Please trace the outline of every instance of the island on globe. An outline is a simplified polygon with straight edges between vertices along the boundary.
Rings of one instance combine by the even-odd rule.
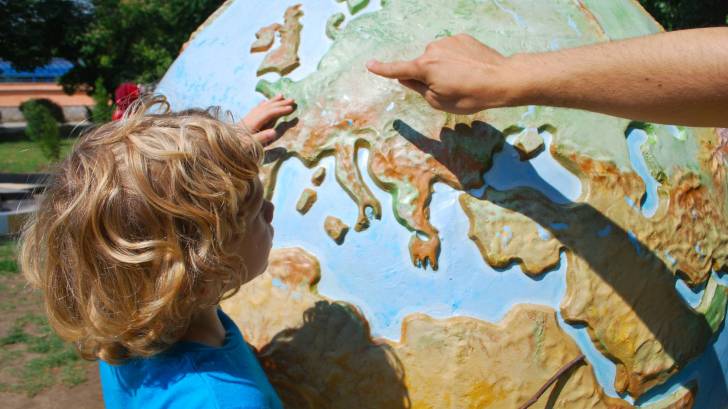
[[[465,32],[503,53],[542,52],[656,33],[663,29],[634,0],[240,0],[227,2],[195,32],[158,87],[176,111],[192,107],[220,106],[238,118],[265,97],[281,94],[296,99],[297,110],[277,124],[283,135],[267,148],[261,175],[268,197],[277,206],[274,246],[267,271],[222,304],[258,353],[269,378],[288,407],[339,408],[664,408],[728,408],[728,333],[724,328],[728,282],[728,131],[648,124],[583,111],[535,106],[488,110],[468,117],[434,111],[420,96],[395,82],[368,73],[364,65],[370,58],[385,61],[417,58],[431,40]]]

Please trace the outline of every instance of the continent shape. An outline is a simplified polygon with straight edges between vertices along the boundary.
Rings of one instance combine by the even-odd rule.
[[[727,237],[726,219],[714,210],[724,195],[722,189],[702,186],[695,174],[676,174],[669,195],[665,196],[659,212],[651,219],[646,218],[631,204],[637,202],[643,191],[643,183],[635,173],[620,171],[612,164],[574,155],[563,160],[579,174],[588,188],[582,202],[558,206],[534,190],[520,189],[503,192],[488,189],[481,199],[464,194],[461,203],[471,222],[470,236],[478,246],[486,262],[494,266],[504,266],[517,261],[526,274],[537,275],[557,265],[561,249],[567,250],[567,294],[560,307],[566,322],[586,324],[595,345],[617,365],[616,390],[638,396],[651,387],[663,382],[704,350],[724,320],[727,290],[710,279],[711,267],[725,263],[722,247]],[[695,284],[707,283],[701,305],[695,310],[685,303],[675,290],[674,275],[678,273]],[[706,247],[701,257],[695,257],[684,248],[695,241]],[[514,237],[510,241],[494,240],[507,227]],[[705,219],[694,219],[689,215],[696,211],[713,216]]]
[[[268,269],[238,293],[222,303],[222,307],[240,327],[246,339],[257,351],[265,370],[287,407],[298,408],[514,408],[523,404],[566,363],[581,354],[577,345],[559,328],[554,311],[547,307],[526,304],[518,306],[499,323],[493,324],[467,317],[455,317],[439,321],[423,314],[412,314],[404,320],[400,343],[372,337],[366,320],[354,305],[331,300],[318,294],[315,287],[323,272],[315,256],[300,248],[285,248],[272,250]],[[605,408],[632,408],[628,402],[604,395],[596,382],[591,365],[587,362],[564,373],[533,407],[571,408],[576,407]],[[692,408],[695,388],[682,389],[649,408]]]

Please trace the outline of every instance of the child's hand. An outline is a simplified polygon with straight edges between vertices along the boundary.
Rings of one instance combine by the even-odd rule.
[[[242,119],[241,124],[254,138],[264,145],[271,143],[276,137],[276,131],[272,127],[276,120],[283,116],[290,114],[294,109],[294,99],[286,99],[281,95],[277,95],[271,99],[262,102],[254,108]]]

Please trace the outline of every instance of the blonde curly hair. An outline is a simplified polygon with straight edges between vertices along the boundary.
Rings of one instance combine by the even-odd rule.
[[[57,169],[35,215],[29,221],[22,235],[20,260],[23,272],[31,284],[43,292],[49,322],[62,338],[74,342],[83,358],[118,363],[128,358],[150,356],[160,352],[179,340],[186,331],[193,315],[202,308],[215,305],[223,298],[231,295],[248,279],[241,257],[226,246],[245,233],[245,213],[262,194],[258,173],[263,151],[259,143],[232,125],[217,119],[217,112],[197,110],[172,113],[164,98],[157,97],[138,103],[129,109],[122,120],[100,126],[81,137],[68,158]]]

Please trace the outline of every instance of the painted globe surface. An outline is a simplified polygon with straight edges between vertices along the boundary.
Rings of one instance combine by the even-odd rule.
[[[728,335],[724,327],[728,284],[727,131],[637,123],[582,111],[533,106],[491,110],[465,117],[432,110],[416,93],[365,71],[365,61],[415,58],[436,38],[466,32],[506,55],[532,51],[547,51],[659,32],[662,28],[633,0],[406,0],[337,2],[333,0],[240,0],[226,2],[191,38],[158,87],[175,110],[219,105],[239,118],[261,100],[279,93],[296,99],[297,111],[279,123],[282,136],[268,148],[262,174],[267,194],[276,206],[274,247],[267,270],[222,304],[252,344],[283,400],[291,407],[389,408],[517,408],[542,392],[533,407],[583,407],[728,408]]]

